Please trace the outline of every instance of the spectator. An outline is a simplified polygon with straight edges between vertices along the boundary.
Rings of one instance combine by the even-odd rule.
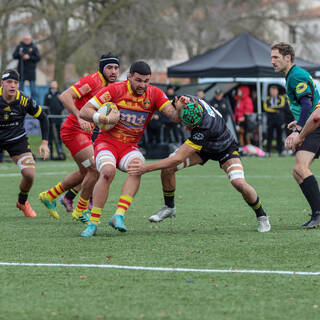
[[[228,118],[232,116],[231,108],[229,103],[225,97],[224,98],[224,94],[221,89],[217,88],[214,92],[214,94],[213,98],[210,102],[210,106],[211,105],[220,112],[224,120],[227,122]]]
[[[277,150],[280,157],[283,152],[283,135],[285,120],[285,114],[284,114],[287,102],[286,97],[279,95],[279,90],[277,86],[274,85],[269,88],[269,95],[266,99],[263,104],[263,108],[267,115],[267,145],[266,150],[269,156],[271,153],[273,134],[276,130]]]
[[[206,101],[205,93],[203,89],[198,89],[196,93],[196,96],[201,99],[205,101]]]
[[[54,116],[61,116],[61,112],[65,109],[59,99],[60,92],[58,89],[58,85],[57,81],[53,80],[50,85],[49,90],[45,97],[44,105],[48,107],[49,121],[49,139],[48,144],[50,151],[51,159],[53,159],[53,143],[55,144],[57,153],[59,157],[65,158],[62,145],[62,141],[60,135],[60,130],[62,123],[62,118]]]
[[[167,143],[171,143],[180,144],[184,141],[184,133],[183,133],[181,125],[170,121],[167,117],[161,114],[160,117],[162,123],[163,129],[163,142]],[[167,87],[166,94],[169,100],[174,100],[175,98],[175,87],[169,84]]]
[[[32,98],[36,99],[37,96],[36,91],[36,83],[35,85],[36,77],[36,65],[40,59],[40,55],[37,46],[33,43],[32,38],[30,34],[25,34],[22,40],[16,48],[13,54],[13,58],[18,60],[18,65],[17,69],[20,74],[19,89],[23,92],[25,79],[29,81],[30,89]]]
[[[237,91],[237,94],[235,98],[236,102],[236,104],[234,112],[234,119],[237,126],[237,131],[239,135],[239,139],[241,147],[242,147],[246,144],[251,144],[251,143],[246,126],[245,115],[248,114],[252,114],[254,110],[254,108],[252,100],[250,96],[250,89],[246,86],[240,86]]]

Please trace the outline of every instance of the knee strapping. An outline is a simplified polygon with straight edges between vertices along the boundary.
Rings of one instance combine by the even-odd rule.
[[[27,155],[21,158],[17,161],[17,164],[20,170],[21,171],[26,168],[35,168],[35,162],[32,156],[31,155]]]
[[[98,172],[100,172],[103,166],[108,165],[108,164],[114,166],[116,169],[116,160],[113,155],[113,154],[109,152],[105,152],[103,151],[99,153],[96,158],[96,164]]]
[[[236,179],[242,178],[243,180],[244,178],[244,173],[243,168],[241,164],[236,163],[231,165],[226,169],[230,182]]]

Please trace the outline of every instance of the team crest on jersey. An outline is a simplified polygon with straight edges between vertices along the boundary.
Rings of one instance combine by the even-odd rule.
[[[146,100],[145,102],[144,100],[144,107],[145,109],[149,109],[151,107],[151,103],[150,100]]]
[[[111,100],[111,96],[109,92],[110,91],[106,91],[100,98],[103,103],[105,103]]]
[[[5,107],[3,110],[9,112],[11,112],[11,110],[10,106]]]
[[[85,84],[79,88],[80,93],[83,95],[84,95],[91,91],[92,90],[90,86],[88,85],[90,84]]]
[[[303,82],[299,83],[296,87],[296,93],[299,94],[303,93],[307,88],[307,84]]]

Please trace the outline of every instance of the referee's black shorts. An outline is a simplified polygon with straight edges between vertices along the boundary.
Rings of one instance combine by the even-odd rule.
[[[319,158],[320,152],[320,127],[318,127],[318,128],[305,138],[305,139],[302,145],[296,148],[296,151],[307,151],[311,152],[315,154],[315,157],[313,158]]]

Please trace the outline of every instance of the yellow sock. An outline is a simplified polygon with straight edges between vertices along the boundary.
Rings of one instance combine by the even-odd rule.
[[[93,206],[91,210],[91,212],[90,221],[95,224],[99,224],[100,222],[100,217],[102,212],[102,208],[95,207]]]
[[[65,191],[62,186],[61,182],[58,183],[58,184],[49,190],[48,189],[47,193],[49,197],[49,201],[50,199],[51,201],[56,199],[59,195],[65,192]]]
[[[89,200],[86,200],[84,199],[80,196],[78,201],[76,209],[79,211],[83,211],[87,210],[89,202]]]
[[[127,210],[131,204],[132,200],[133,202],[133,197],[132,197],[128,195],[121,195],[118,204],[117,209],[115,213],[115,215],[122,215],[124,216]]]

